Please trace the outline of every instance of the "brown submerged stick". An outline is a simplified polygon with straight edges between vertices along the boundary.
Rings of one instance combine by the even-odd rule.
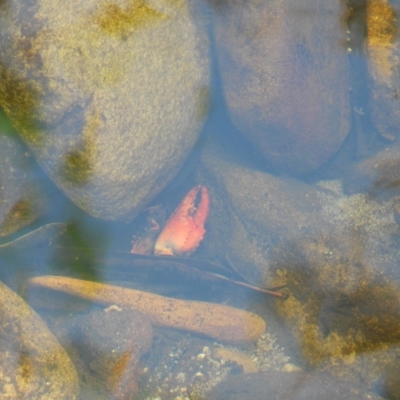
[[[232,342],[255,341],[265,332],[266,326],[265,321],[256,314],[243,310],[227,306],[205,302],[181,300],[169,298],[147,292],[105,284],[58,276],[43,276],[33,278],[28,281],[28,288],[46,288],[72,295],[104,305],[115,304],[119,306],[138,310],[146,314],[154,324],[162,326],[185,330],[206,335],[219,340]]]

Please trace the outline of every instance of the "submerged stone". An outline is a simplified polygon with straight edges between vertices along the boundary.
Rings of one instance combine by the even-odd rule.
[[[384,149],[371,157],[361,161],[352,166],[352,167],[343,179],[343,188],[346,194],[365,193],[374,198],[382,200],[387,199],[393,196],[398,196],[400,193],[400,148],[396,146]]]
[[[346,137],[350,127],[348,64],[345,44],[344,11],[342,2],[326,0],[276,0],[266,2],[262,0],[236,0],[216,1],[211,2],[214,6],[215,32],[219,63],[229,112],[235,125],[257,148],[274,167],[295,175],[302,174],[317,168],[327,161],[339,148]]]
[[[329,364],[334,361],[352,363],[348,360],[354,358],[357,354],[379,350],[388,345],[397,343],[400,338],[400,288],[387,277],[383,276],[381,269],[361,262],[359,253],[363,251],[362,244],[355,237],[348,245],[347,251],[339,244],[340,240],[335,235],[316,236],[313,243],[309,240],[299,241],[296,245],[297,257],[287,256],[288,252],[281,248],[279,265],[275,265],[270,284],[274,286],[286,285],[290,297],[285,302],[274,302],[275,309],[285,321],[295,338],[303,360],[306,364],[316,366]],[[335,249],[335,252],[326,252],[327,249]]]
[[[0,282],[0,292],[1,296],[0,311],[1,320],[0,329],[0,366],[0,398],[7,399],[25,398],[46,400],[57,399],[64,399],[69,400],[78,399],[79,389],[77,374],[71,360],[42,320],[19,296]]]
[[[144,205],[154,197],[173,179],[196,141],[207,113],[209,74],[208,43],[199,6],[193,0],[167,1],[122,0],[115,3],[106,1],[100,2],[94,0],[71,4],[60,1],[36,0],[26,5],[24,1],[14,0],[0,8],[0,50],[2,54],[0,65],[0,103],[16,128],[31,148],[40,165],[55,182],[79,207],[98,218],[128,220],[133,219]]]
[[[46,212],[47,194],[42,183],[43,175],[34,161],[31,154],[17,136],[3,132],[0,127],[0,229],[0,236],[7,236],[28,225]]]
[[[389,140],[399,140],[398,127],[400,123],[400,110],[399,106],[400,86],[400,45],[398,19],[400,9],[397,2],[386,0],[368,0],[366,3],[366,14],[367,36],[365,42],[366,57],[368,66],[370,94],[369,95],[369,104],[372,121],[379,133],[385,138]]]
[[[278,177],[255,168],[225,159],[218,151],[217,144],[208,146],[202,157],[202,173],[208,182],[211,200],[210,214],[207,224],[207,231],[202,244],[204,251],[216,257],[222,258],[221,262],[227,262],[248,281],[256,285],[271,287],[269,283],[271,267],[275,262],[279,262],[276,253],[278,247],[284,244],[294,243],[303,237],[311,237],[332,228],[329,216],[323,216],[323,210],[326,204],[335,199],[335,195],[331,192],[291,178]],[[221,248],[226,249],[222,255]]]
[[[75,348],[75,356],[79,357],[84,366],[82,376],[89,376],[105,386],[105,390],[112,398],[125,399],[134,399],[137,395],[137,370],[140,357],[149,350],[153,337],[152,326],[144,314],[130,310],[123,310],[115,305],[104,310],[100,310],[75,318],[74,327],[70,332]]]
[[[386,348],[396,346],[400,338],[400,289],[399,280],[400,238],[398,225],[393,215],[393,206],[399,198],[390,198],[380,202],[364,194],[347,196],[342,193],[340,182],[321,182],[317,185],[273,175],[259,168],[251,160],[233,159],[233,152],[229,157],[214,143],[203,152],[200,179],[208,181],[212,207],[202,248],[208,255],[230,264],[246,281],[267,288],[276,288],[289,296],[286,300],[274,298],[273,308],[286,327],[287,340],[303,366],[332,370],[337,364],[341,367],[336,373],[356,379],[366,369],[377,382],[388,365]],[[372,354],[366,362],[364,354]]]

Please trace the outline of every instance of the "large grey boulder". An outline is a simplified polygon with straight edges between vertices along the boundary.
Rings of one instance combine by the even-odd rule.
[[[215,33],[219,64],[229,111],[235,125],[257,148],[275,168],[299,175],[314,169],[326,162],[338,149],[346,137],[350,127],[350,117],[348,67],[346,48],[346,35],[343,23],[343,2],[328,0],[227,0],[222,2],[214,0]]]
[[[0,2],[0,104],[33,152],[39,163],[60,188],[81,208],[99,218],[128,220],[134,218],[143,206],[163,189],[174,177],[197,139],[207,112],[209,76],[208,40],[201,23],[201,13],[192,0],[167,1],[163,0],[121,0],[110,3],[93,0],[70,3],[59,0],[35,0],[28,3],[21,0]]]

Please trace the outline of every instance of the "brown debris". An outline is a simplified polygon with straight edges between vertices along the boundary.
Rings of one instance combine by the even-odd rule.
[[[30,279],[27,288],[45,288],[54,290],[95,302],[106,305],[115,304],[121,307],[127,307],[145,313],[154,324],[178,329],[182,329],[212,337],[218,340],[232,342],[255,341],[263,334],[266,328],[265,321],[257,315],[250,312],[223,305],[203,302],[173,299],[150,293],[111,285],[58,276],[43,276]]]
[[[243,373],[247,374],[248,373],[255,373],[259,371],[257,366],[250,356],[244,353],[226,348],[219,347],[214,350],[214,356],[220,359],[233,362],[243,368]]]

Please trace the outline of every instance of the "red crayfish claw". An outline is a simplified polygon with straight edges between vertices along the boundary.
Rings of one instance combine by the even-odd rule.
[[[191,189],[169,219],[157,239],[154,248],[154,255],[187,256],[194,252],[203,238],[206,231],[204,227],[209,211],[209,194],[206,187],[200,185]]]

